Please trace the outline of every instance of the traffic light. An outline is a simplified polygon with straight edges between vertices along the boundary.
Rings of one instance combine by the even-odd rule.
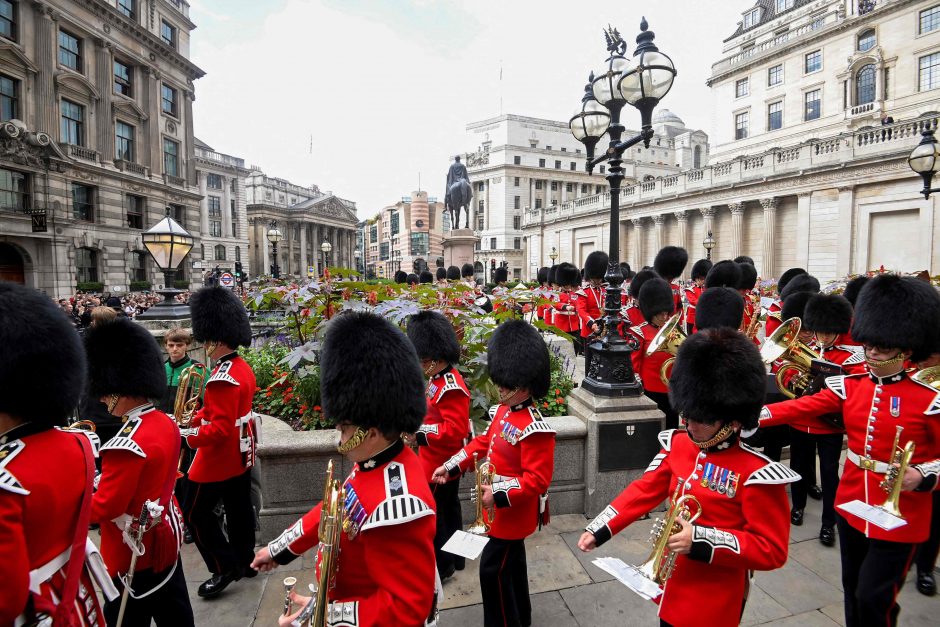
[[[236,261],[234,265],[235,269],[235,275],[236,279],[240,279],[242,276],[242,264],[240,261]]]

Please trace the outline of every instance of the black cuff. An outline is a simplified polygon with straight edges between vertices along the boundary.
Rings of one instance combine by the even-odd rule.
[[[423,431],[419,431],[415,433],[415,441],[418,446],[428,446],[427,434]]]
[[[596,542],[596,546],[599,547],[611,539],[612,535],[610,529],[605,525],[597,530],[592,532],[595,538]]]
[[[453,467],[448,469],[448,476],[452,478],[455,477],[459,476],[461,473],[460,466],[455,464]]]
[[[286,549],[280,552],[271,554],[272,559],[279,565],[285,565],[289,564],[298,558],[299,556]]]
[[[498,491],[494,490],[493,495],[494,501],[496,508],[505,508],[511,506],[507,491],[501,490]]]
[[[713,547],[706,542],[693,540],[688,557],[694,560],[710,564],[713,556]]]
[[[928,492],[933,491],[937,483],[938,477],[937,475],[932,474],[924,477],[920,483],[913,491],[918,492]]]

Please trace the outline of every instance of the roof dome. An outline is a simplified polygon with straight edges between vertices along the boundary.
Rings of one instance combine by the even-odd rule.
[[[678,116],[667,109],[662,109],[654,115],[653,120],[652,119],[653,124],[666,124],[685,127],[685,124]]]

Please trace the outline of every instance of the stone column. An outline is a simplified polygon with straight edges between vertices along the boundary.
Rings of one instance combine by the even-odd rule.
[[[192,110],[192,105],[194,98],[194,94],[191,88],[182,91],[183,100],[184,106],[183,110],[184,138],[183,145],[180,149],[180,159],[184,159],[183,168],[180,169],[179,175],[185,178],[189,186],[195,179],[194,138],[194,130]]]
[[[665,216],[661,214],[653,216],[654,228],[654,234],[657,252],[665,246],[664,242],[665,238],[664,228]]]
[[[714,207],[705,207],[699,209],[703,217],[703,235],[706,236],[709,232],[713,232],[713,221],[715,213]]]
[[[632,267],[639,271],[643,264],[643,218],[634,218],[631,219],[634,229],[634,243],[633,262]]]
[[[228,238],[233,238],[237,236],[233,232],[232,211],[231,202],[230,183],[231,179],[223,176],[223,193],[221,201],[222,207],[223,237]],[[205,175],[200,179],[205,180]]]
[[[732,238],[732,244],[731,257],[735,258],[743,254],[744,231],[743,224],[744,202],[727,203],[731,214]]]
[[[94,105],[95,145],[91,147],[99,151],[101,163],[113,162],[115,155],[115,145],[112,132],[112,124],[113,72],[112,49],[111,43],[97,38],[94,40],[95,52],[96,87],[99,92],[100,98]],[[134,89],[138,88],[135,83]]]
[[[810,236],[810,217],[812,192],[798,193],[796,238],[795,244],[796,250],[796,256],[794,265],[808,269]]]
[[[151,175],[154,170],[162,171],[162,164],[160,160],[160,153],[162,149],[159,127],[160,113],[160,95],[159,72],[146,66],[140,66],[141,92],[143,100],[143,108],[147,115],[147,119],[141,121],[141,132],[139,136],[138,153],[138,163],[151,169]]]
[[[687,250],[689,249],[688,240],[688,216],[686,210],[677,210],[673,214],[677,221],[678,229],[677,238],[678,242],[676,245]],[[687,278],[690,272],[691,264],[687,264],[683,272],[682,277]],[[692,261],[694,264],[694,259]]]
[[[37,97],[34,102],[36,108],[33,127],[37,130],[45,132],[56,138],[59,137],[56,115],[57,111],[54,78],[56,72],[57,44],[57,25],[51,8],[40,4],[34,4],[34,10],[37,14],[35,54],[32,58],[37,59],[39,63],[39,71],[34,75],[37,88]],[[19,15],[25,18],[24,12]],[[20,7],[25,7],[25,2]]]
[[[853,227],[854,201],[854,187],[850,186],[838,187],[839,195],[838,204],[839,224],[848,230],[843,237],[838,238],[837,253],[835,272],[836,277],[846,276],[851,270],[851,249],[855,231]]]
[[[308,247],[307,238],[307,232],[308,224],[305,222],[300,222],[300,273],[302,277],[307,277],[308,268],[307,245]]]
[[[312,262],[311,264],[314,268],[314,274],[318,276],[320,268],[320,245],[321,241],[320,230],[320,226],[313,223],[311,231],[312,238],[311,245],[311,258]]]
[[[776,276],[774,264],[775,254],[775,230],[776,218],[777,198],[772,197],[770,198],[764,198],[760,200],[763,210],[763,231],[762,252],[761,275],[765,280]]]

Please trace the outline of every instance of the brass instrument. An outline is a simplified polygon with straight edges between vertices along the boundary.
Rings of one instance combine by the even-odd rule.
[[[899,500],[904,476],[914,453],[915,445],[914,441],[908,441],[904,448],[900,448],[899,443],[900,435],[903,430],[903,426],[897,426],[896,434],[892,448],[893,453],[890,465],[880,486],[889,496],[879,508],[899,518],[904,518],[899,509]]]
[[[491,527],[491,523],[495,518],[495,507],[484,508],[482,501],[482,485],[492,485],[495,474],[495,467],[488,461],[478,461],[478,454],[474,452],[474,464],[476,479],[475,487],[471,495],[471,500],[475,501],[476,507],[476,519],[467,529],[468,533],[476,535],[487,535]]]
[[[293,611],[293,604],[291,600],[291,593],[297,582],[296,577],[288,577],[283,580],[283,582],[285,593],[284,607],[283,616],[289,616]]]
[[[940,365],[926,368],[917,371],[911,378],[914,380],[927,385],[935,389],[940,390]]]
[[[687,336],[682,327],[680,314],[675,314],[661,327],[646,350],[646,356],[651,356],[654,352],[662,351],[672,355],[662,365],[660,369],[660,378],[664,385],[669,386],[669,374],[680,346]]]
[[[741,331],[750,339],[753,340],[756,336],[760,326],[762,310],[760,306],[760,298],[753,293],[748,295],[748,297],[754,307],[754,313],[749,324],[745,328],[742,321],[742,327]]]
[[[678,522],[679,517],[690,523],[694,523],[700,515],[702,510],[700,502],[692,495],[677,496],[683,483],[680,478],[671,501],[671,505],[665,519],[658,519],[651,530],[651,537],[653,544],[653,548],[647,561],[637,568],[639,573],[659,586],[664,586],[674,570],[677,554],[668,550],[667,546],[669,538],[682,530],[681,526]]]
[[[779,358],[785,362],[778,370],[776,374],[776,381],[778,388],[784,396],[791,399],[802,395],[810,384],[810,372],[813,360],[821,357],[799,339],[801,324],[799,318],[794,317],[784,321],[781,325],[771,336],[767,337],[760,349],[760,353],[765,365],[770,365]],[[795,371],[797,373],[787,381],[787,375]]]
[[[96,433],[96,427],[95,423],[90,420],[78,420],[65,427],[66,430],[75,430],[86,431],[92,433]]]
[[[205,369],[194,364],[184,369],[180,375],[175,399],[173,416],[180,428],[186,428],[190,427],[194,415],[200,405],[201,395],[205,379]],[[183,464],[186,454],[186,448],[182,447],[178,461],[177,478],[184,477]]]

